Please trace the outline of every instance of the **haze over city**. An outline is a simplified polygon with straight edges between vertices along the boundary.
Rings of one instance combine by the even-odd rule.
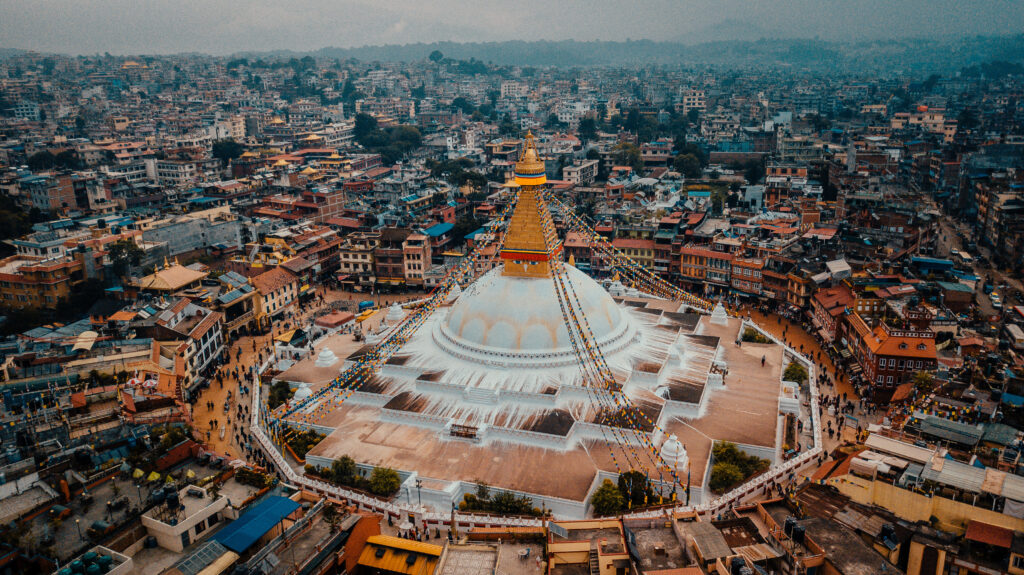
[[[385,2],[362,0],[319,0],[292,2],[253,0],[242,3],[219,0],[132,1],[46,0],[36,1],[0,0],[0,44],[4,47],[63,53],[157,54],[187,52],[226,54],[242,51],[290,50],[305,51],[331,47],[439,42],[477,42],[519,40],[608,40],[645,39],[686,43],[767,38],[815,38],[844,41],[921,37],[1014,34],[1024,30],[1024,4],[1011,0],[917,0],[885,1],[792,0],[773,2],[753,0],[644,0],[637,2],[586,0],[495,2],[393,0]]]

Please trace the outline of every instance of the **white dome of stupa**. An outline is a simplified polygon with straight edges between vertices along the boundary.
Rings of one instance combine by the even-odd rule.
[[[688,464],[688,456],[685,448],[678,440],[677,436],[673,434],[662,444],[660,451],[661,457],[666,464],[675,470],[680,472],[685,470]]]
[[[339,360],[331,349],[324,347],[319,354],[315,362],[316,367],[330,367]]]
[[[309,398],[313,393],[311,389],[308,384],[304,382],[300,384],[300,386],[296,390],[293,396],[292,401],[296,403],[303,401]]]
[[[399,304],[395,303],[389,308],[387,313],[384,319],[390,324],[396,323],[401,321],[405,317],[405,313]]]
[[[454,305],[436,330],[435,339],[442,348],[458,357],[528,367],[532,365],[556,365],[576,361],[554,283],[551,278],[527,278],[503,275],[499,266],[481,277]],[[580,311],[586,318],[594,338],[604,353],[614,353],[631,342],[636,332],[628,317],[601,286],[575,267],[565,266]]]

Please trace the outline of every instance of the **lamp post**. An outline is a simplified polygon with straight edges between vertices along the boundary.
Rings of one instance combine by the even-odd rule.
[[[76,527],[78,531],[80,538],[80,539],[84,539],[80,527],[80,519],[76,518],[75,521]]]
[[[416,485],[418,493],[418,503],[421,507],[422,505],[422,498],[421,494],[422,482],[420,479],[416,479],[415,485]]]
[[[112,521],[112,503],[109,499],[106,503],[107,511],[108,521]]]

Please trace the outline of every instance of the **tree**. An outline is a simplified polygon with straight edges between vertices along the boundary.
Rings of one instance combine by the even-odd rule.
[[[356,474],[356,465],[354,459],[344,454],[342,457],[333,461],[330,470],[330,478],[336,483],[344,485],[351,484]]]
[[[392,469],[384,467],[378,467],[373,470],[369,482],[369,488],[372,493],[381,496],[389,496],[397,492],[400,486],[400,479],[396,471]]]
[[[677,155],[673,162],[674,169],[688,179],[697,179],[701,177],[701,169],[700,160],[691,153]]]
[[[469,100],[464,97],[460,97],[453,99],[451,106],[460,110],[465,114],[471,114],[477,109]]]
[[[442,52],[438,50],[434,50],[429,54],[428,59],[432,62],[436,63],[441,61],[445,58]]]
[[[724,492],[743,481],[744,475],[736,465],[722,462],[724,463],[715,463],[712,468],[710,483],[710,487],[713,492],[720,493]]]
[[[462,244],[466,235],[480,228],[484,223],[482,220],[478,220],[469,215],[467,215],[458,219],[452,229],[452,240],[455,245]]]
[[[329,502],[323,509],[323,519],[329,526],[331,532],[334,533],[337,529],[337,525],[341,522],[341,517],[335,505]]]
[[[613,148],[613,158],[616,165],[622,165],[631,167],[635,171],[640,171],[643,166],[642,156],[639,148],[634,144],[627,142],[622,142]]]
[[[653,500],[653,490],[651,489],[649,481],[645,474],[639,471],[633,470],[619,475],[617,487],[626,501],[632,503],[633,506],[644,505]]]
[[[799,362],[793,360],[786,368],[783,375],[784,380],[791,381],[801,384],[805,383],[808,379],[808,373],[806,368]]]
[[[358,113],[355,118],[355,123],[353,129],[353,135],[357,142],[364,146],[363,140],[369,135],[377,131],[377,121],[374,117],[364,113]]]
[[[934,377],[930,372],[920,371],[915,374],[913,381],[914,387],[921,393],[929,393],[934,387]]]
[[[33,171],[39,171],[54,168],[56,161],[54,155],[48,151],[44,150],[34,154],[27,159],[27,166]]]
[[[75,150],[67,149],[58,153],[54,158],[54,166],[56,167],[68,169],[79,169],[83,166]]]
[[[279,380],[272,384],[269,392],[267,402],[268,408],[274,409],[292,397],[294,393],[290,388],[287,382]]]
[[[747,164],[745,171],[745,179],[750,184],[757,184],[766,174],[765,167],[762,161],[756,160]]]
[[[597,136],[597,123],[593,118],[587,117],[579,121],[578,131],[580,138],[584,141],[589,141],[595,139]]]
[[[614,515],[622,512],[625,507],[625,500],[622,493],[616,485],[612,483],[610,479],[605,479],[600,487],[591,496],[590,503],[593,508],[596,515]]]
[[[123,277],[128,274],[132,267],[137,266],[141,263],[142,258],[145,254],[144,250],[133,241],[125,239],[115,242],[108,247],[108,256],[111,261],[112,269],[118,277]]]
[[[226,165],[229,161],[241,156],[244,151],[243,145],[229,138],[216,141],[212,146],[212,156],[217,159],[221,160]]]

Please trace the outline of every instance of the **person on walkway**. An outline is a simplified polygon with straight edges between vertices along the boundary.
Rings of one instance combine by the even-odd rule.
[[[763,355],[761,359],[761,366],[764,367],[766,362],[766,355]]]

